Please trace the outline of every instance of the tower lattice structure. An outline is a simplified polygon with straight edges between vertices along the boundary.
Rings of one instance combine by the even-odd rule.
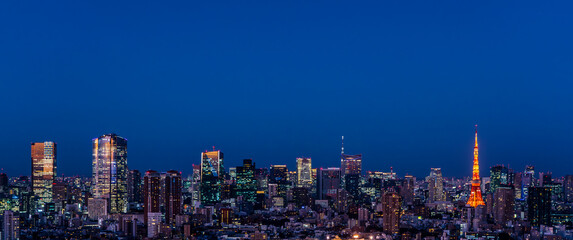
[[[482,196],[480,182],[479,170],[478,151],[477,130],[477,126],[476,124],[475,136],[474,157],[473,166],[471,193],[468,202],[466,203],[472,207],[476,207],[480,205],[485,205]]]

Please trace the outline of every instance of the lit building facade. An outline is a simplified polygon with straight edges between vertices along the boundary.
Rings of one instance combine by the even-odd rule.
[[[383,228],[385,233],[394,235],[399,233],[400,222],[401,212],[401,198],[396,192],[391,191],[384,193],[381,200],[383,216]]]
[[[243,159],[243,166],[236,167],[236,191],[237,197],[242,197],[244,201],[255,204],[256,200],[256,196],[257,186],[255,175],[255,163],[253,163],[252,159]]]
[[[515,192],[513,187],[507,186],[500,186],[502,187],[497,187],[493,195],[494,199],[493,213],[495,221],[498,224],[505,225],[508,221],[512,220],[515,212],[514,210]]]
[[[428,192],[429,190],[428,199],[429,197],[428,202],[445,201],[445,196],[443,186],[443,179],[442,175],[441,168],[431,168],[431,170],[430,174],[428,178]]]
[[[319,168],[317,171],[317,196],[320,200],[333,199],[335,198],[338,191],[341,187],[341,172],[340,168],[326,168],[328,169]]]
[[[495,193],[497,189],[498,188],[502,186],[513,186],[514,175],[513,170],[508,168],[508,167],[501,165],[497,165],[490,168],[490,193]]]
[[[223,153],[219,150],[214,150],[212,151],[206,151],[201,153],[201,183],[200,187],[201,197],[201,203],[205,205],[212,205],[218,203],[221,199],[221,189],[223,182],[224,178],[224,174]]]
[[[34,194],[38,200],[38,209],[42,209],[45,204],[53,202],[53,191],[52,189],[56,175],[57,170],[56,159],[56,143],[48,141],[46,142],[40,142],[32,143],[31,145],[32,187]]]
[[[161,177],[159,173],[153,170],[150,170],[145,173],[144,180],[143,194],[144,200],[144,220],[147,226],[150,218],[153,214],[151,213],[160,213],[160,189]]]
[[[114,134],[107,134],[92,140],[93,146],[93,160],[92,165],[93,169],[92,182],[92,194],[94,198],[99,198],[108,199],[109,203],[109,213],[123,213],[127,212],[128,204],[127,183],[128,177],[127,154],[127,139]]]
[[[312,162],[311,158],[298,158],[296,159],[297,163],[297,187],[311,188],[312,186],[313,181],[312,176]]]
[[[175,170],[171,170],[166,173],[164,183],[164,195],[165,216],[165,220],[167,224],[174,224],[176,216],[182,213],[182,181],[181,174]]]
[[[528,212],[528,219],[532,226],[538,226],[542,225],[551,226],[551,189],[547,187],[530,187],[528,190],[529,193],[527,198]]]
[[[286,200],[286,193],[290,186],[290,184],[288,180],[288,169],[286,165],[272,165],[270,166],[269,177],[269,183],[273,184],[277,184],[278,190],[277,188],[278,194],[278,195]]]

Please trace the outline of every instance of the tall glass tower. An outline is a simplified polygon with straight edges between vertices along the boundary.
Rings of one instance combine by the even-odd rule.
[[[38,207],[42,208],[44,204],[52,202],[52,186],[55,180],[57,167],[56,166],[56,143],[48,141],[46,142],[41,142],[31,143],[32,185],[33,192],[38,197]]]
[[[201,203],[207,205],[212,205],[219,202],[221,199],[221,186],[223,182],[224,173],[223,160],[223,153],[219,150],[214,150],[212,151],[206,151],[201,153],[201,182],[200,187],[201,199]]]
[[[93,172],[92,179],[93,183],[92,192],[94,198],[99,198],[108,199],[109,213],[123,213],[127,212],[128,205],[127,182],[128,177],[127,156],[127,139],[114,134],[107,134],[92,140],[93,146],[93,160],[92,164]]]

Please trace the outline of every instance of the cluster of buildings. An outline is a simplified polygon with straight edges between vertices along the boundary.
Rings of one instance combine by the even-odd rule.
[[[114,239],[507,239],[573,239],[573,174],[556,179],[548,172],[536,172],[532,165],[520,172],[503,165],[497,165],[489,168],[489,176],[480,176],[476,130],[472,178],[444,178],[440,168],[431,168],[427,177],[419,178],[408,175],[399,178],[395,172],[366,171],[362,170],[362,155],[345,154],[343,146],[339,166],[325,168],[313,168],[311,157],[296,158],[296,169],[290,169],[285,165],[271,165],[267,168],[257,168],[253,159],[244,159],[241,166],[225,167],[223,152],[215,149],[203,152],[197,165],[192,165],[192,172],[183,177],[181,172],[169,169],[140,171],[128,168],[127,140],[115,134],[107,134],[92,140],[92,177],[65,176],[57,175],[57,144],[52,142],[31,143],[31,176],[9,177],[5,173],[0,174],[0,211],[2,215],[2,239],[49,239],[71,238]]]

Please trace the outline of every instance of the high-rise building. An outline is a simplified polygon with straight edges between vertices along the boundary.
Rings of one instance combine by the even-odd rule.
[[[38,207],[43,208],[44,204],[52,202],[52,185],[53,185],[57,170],[56,159],[56,143],[48,141],[46,142],[37,142],[31,144],[32,186],[33,191],[38,200]]]
[[[502,186],[513,186],[514,175],[513,170],[503,165],[497,165],[490,168],[490,184],[489,193],[495,193],[497,189],[498,188]]]
[[[277,184],[278,188],[278,195],[286,200],[286,193],[290,186],[290,184],[288,180],[288,169],[286,165],[272,165],[270,166],[269,177],[269,183],[273,184]]]
[[[224,176],[223,153],[219,150],[215,150],[211,151],[206,151],[201,153],[201,184],[200,188],[201,196],[201,203],[205,205],[212,205],[218,203],[221,199],[221,188],[223,183]]]
[[[496,188],[496,190],[493,195],[494,199],[493,208],[494,208],[493,212],[494,218],[496,223],[504,225],[509,221],[513,219],[514,213],[515,190],[510,186],[501,186]]]
[[[144,213],[144,220],[146,225],[149,226],[149,218],[156,216],[151,213],[160,213],[160,189],[161,177],[159,173],[153,170],[149,170],[145,173],[144,180],[143,194],[144,200],[144,207],[143,205]]]
[[[4,216],[2,232],[4,240],[16,240],[20,238],[20,225],[19,214],[15,212],[7,210],[5,210],[3,214]]]
[[[107,218],[108,212],[108,199],[98,198],[89,198],[87,202],[88,210],[88,217],[93,220],[96,220],[103,219]]]
[[[534,166],[526,166],[525,170],[522,175],[522,179],[521,188],[522,192],[521,193],[521,199],[523,200],[527,199],[529,187],[534,187],[535,185],[535,175]]]
[[[383,228],[385,233],[390,234],[399,234],[399,229],[401,210],[401,198],[395,191],[390,191],[383,194],[381,204],[382,204],[383,222]]]
[[[442,175],[441,168],[431,168],[431,170],[430,174],[428,178],[428,195],[429,197],[428,202],[445,201],[445,196],[443,186],[443,179]]]
[[[570,203],[573,202],[573,175],[566,175],[564,178],[563,186],[564,196],[565,200]]]
[[[528,219],[532,226],[538,226],[542,225],[551,226],[551,189],[547,187],[530,187],[528,191],[527,203],[528,207]]]
[[[467,203],[469,205],[474,208],[477,206],[481,205],[485,205],[485,204],[482,197],[480,182],[479,169],[478,150],[477,131],[477,126],[476,124],[475,136],[474,157],[473,166],[471,187],[471,191],[469,199]]]
[[[109,213],[123,213],[127,212],[128,205],[127,186],[128,173],[127,158],[127,139],[114,134],[106,134],[92,140],[93,146],[93,174],[92,195],[96,198],[108,199],[109,203]]]
[[[6,174],[4,173],[0,173],[0,188],[3,188],[8,187],[8,178]]]
[[[317,195],[320,200],[333,199],[335,198],[338,191],[341,187],[341,172],[340,168],[326,168],[328,169],[319,168],[317,171]]]
[[[297,187],[311,188],[312,186],[312,169],[311,158],[297,158]]]
[[[137,170],[132,170],[128,172],[127,190],[128,194],[128,201],[131,202],[135,202],[139,203],[142,202],[142,188],[141,184],[142,180],[141,173]]]
[[[414,194],[416,182],[416,178],[411,175],[406,175],[403,183],[400,189],[400,194],[402,198],[406,205],[407,204],[412,205],[414,201]]]
[[[361,174],[362,166],[362,154],[353,155],[343,154],[342,153],[341,162],[341,169],[344,176],[348,174],[356,174],[360,175]]]
[[[236,169],[236,193],[237,197],[242,197],[244,201],[255,204],[256,200],[256,195],[257,187],[255,175],[255,163],[253,163],[252,159],[243,159],[243,166],[238,166]]]
[[[167,224],[174,224],[176,216],[182,213],[182,183],[181,174],[175,170],[171,170],[166,173],[164,181],[164,192],[165,220]]]
[[[349,194],[355,200],[357,200],[360,194],[360,189],[361,175],[353,173],[348,174],[344,175],[344,187]]]

